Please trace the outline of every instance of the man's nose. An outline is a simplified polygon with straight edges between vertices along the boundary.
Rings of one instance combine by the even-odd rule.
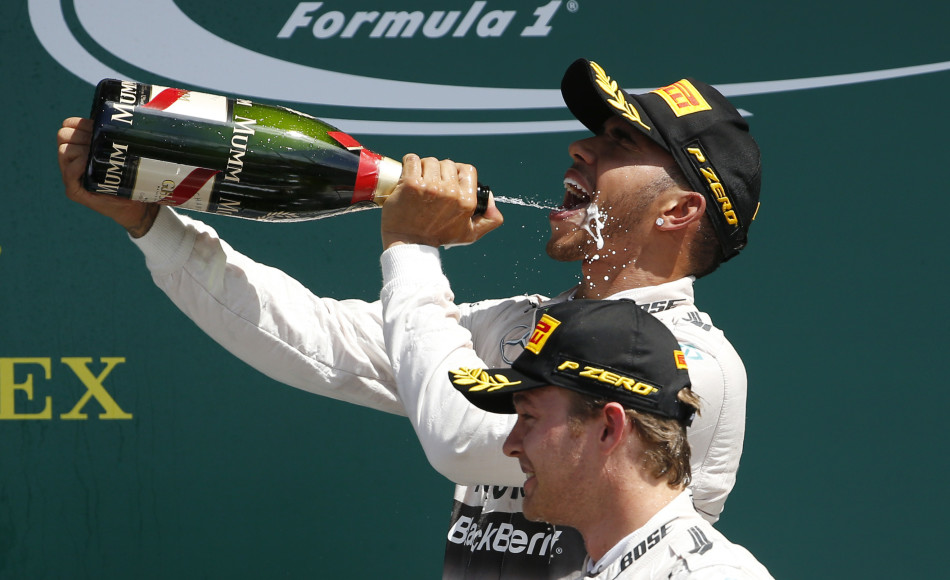
[[[513,457],[518,457],[521,453],[521,439],[519,434],[517,433],[518,429],[517,423],[516,425],[509,434],[503,445],[503,451],[506,456]]]
[[[575,162],[579,161],[586,164],[591,164],[595,158],[596,142],[597,136],[592,136],[587,138],[578,140],[573,142],[569,145],[569,154]]]

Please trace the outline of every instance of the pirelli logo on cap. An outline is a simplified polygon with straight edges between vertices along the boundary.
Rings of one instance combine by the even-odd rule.
[[[544,313],[539,321],[525,347],[526,349],[536,354],[540,354],[541,350],[553,331],[558,327],[561,322]]]
[[[680,350],[674,350],[674,358],[677,369],[683,370],[688,368],[684,352]]]
[[[701,111],[711,110],[711,107],[696,88],[688,81],[688,80],[684,79],[667,86],[651,91],[663,98],[677,117],[683,116]]]

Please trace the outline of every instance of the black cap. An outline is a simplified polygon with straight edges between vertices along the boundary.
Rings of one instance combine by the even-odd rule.
[[[595,62],[579,59],[568,68],[561,82],[562,97],[573,115],[594,133],[599,133],[608,118],[618,115],[671,154],[693,188],[707,198],[707,210],[727,260],[737,254],[747,243],[748,230],[758,210],[761,178],[759,148],[749,133],[749,126],[734,106],[716,88],[689,77],[645,94],[633,95],[626,92]]]
[[[685,357],[672,333],[658,320],[630,300],[574,300],[540,309],[538,321],[525,349],[516,359],[510,369],[457,369],[449,373],[450,382],[475,405],[492,413],[515,413],[512,396],[515,392],[552,385],[620,403],[625,407],[690,424],[695,409],[678,401],[677,394],[690,383]]]

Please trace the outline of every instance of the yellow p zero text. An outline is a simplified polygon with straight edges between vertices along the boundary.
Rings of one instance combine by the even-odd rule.
[[[642,395],[648,395],[658,390],[657,388],[632,378],[623,376],[603,369],[585,366],[583,371],[579,372],[579,376],[590,378]]]
[[[708,162],[706,156],[698,143],[694,143],[686,148],[687,153],[693,156],[699,164],[698,168],[700,172],[707,181],[710,191],[714,194],[716,201],[720,204],[720,209],[728,224],[733,225],[738,224],[738,219],[727,193],[719,178],[712,167]]]
[[[581,371],[577,373],[578,376],[592,379],[644,396],[652,394],[658,390],[656,387],[629,377],[624,376],[602,368],[585,365]],[[565,360],[556,367],[560,371],[576,371],[580,369],[581,365],[575,361]]]

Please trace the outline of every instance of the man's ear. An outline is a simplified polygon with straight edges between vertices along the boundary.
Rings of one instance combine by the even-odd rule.
[[[632,427],[628,419],[623,406],[615,402],[609,402],[601,410],[601,417],[602,426],[599,443],[601,449],[604,454],[612,453],[630,434]]]
[[[657,228],[664,230],[674,230],[681,229],[699,221],[704,216],[706,205],[706,199],[701,193],[686,191],[669,200],[661,214],[662,224],[658,223]]]

